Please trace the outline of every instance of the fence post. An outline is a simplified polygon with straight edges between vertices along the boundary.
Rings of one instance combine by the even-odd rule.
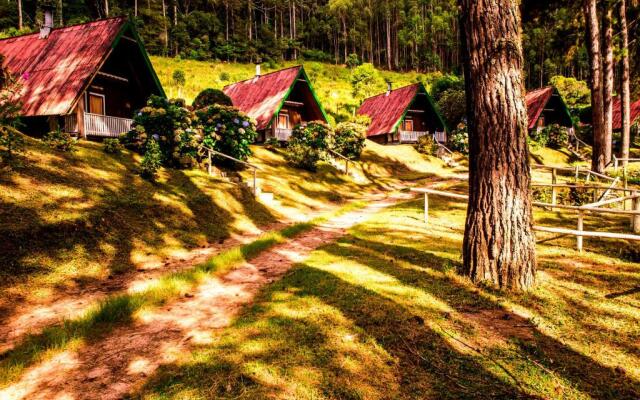
[[[257,181],[256,177],[257,173],[257,169],[255,168],[253,168],[253,191],[254,197],[257,196]]]
[[[640,214],[635,214],[637,215],[632,215],[632,229],[634,233],[640,233]],[[633,205],[632,210],[636,211],[640,211],[640,197],[637,197],[633,199]]]
[[[579,167],[577,164],[575,174],[575,180],[578,181],[579,177]]]
[[[345,174],[349,175],[349,161],[347,158],[345,161]]]
[[[428,224],[429,218],[429,208],[428,193],[425,193],[424,196],[424,220],[425,224]]]
[[[212,154],[211,150],[208,150],[208,174],[211,175],[212,173]]]
[[[578,211],[578,215],[577,230],[581,232],[583,231],[583,226],[584,228],[583,222],[584,216],[583,211]],[[577,236],[577,249],[581,254],[583,251],[583,236]]]
[[[614,168],[614,172],[617,172],[618,170],[618,160],[616,156],[614,155],[613,154]]]
[[[552,204],[555,205],[556,205],[557,197],[557,187],[555,186],[557,183],[557,172],[556,168],[553,168],[552,171]]]

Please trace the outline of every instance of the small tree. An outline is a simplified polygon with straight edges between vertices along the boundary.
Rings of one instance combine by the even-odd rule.
[[[4,66],[4,57],[0,54],[0,162],[13,160],[15,154],[24,152],[24,143],[23,136],[17,129],[19,123],[18,118],[22,105],[19,99],[19,95],[21,88],[20,84],[9,72]]]
[[[361,61],[359,59],[358,55],[354,53],[351,53],[347,58],[346,63],[347,67],[351,69],[352,69],[360,65],[361,65]]]
[[[352,93],[355,98],[362,100],[380,91],[383,86],[383,82],[374,66],[368,62],[353,69],[351,73],[351,77]]]
[[[197,95],[192,104],[193,108],[197,110],[209,106],[217,104],[225,106],[232,106],[232,102],[230,98],[222,91],[217,89],[208,88],[203,90]]]
[[[185,86],[186,82],[186,77],[184,71],[177,69],[178,70],[174,70],[172,77],[174,85],[177,87],[177,97],[181,97],[182,95],[182,88]]]
[[[358,159],[360,156],[365,146],[366,132],[367,127],[359,123],[349,122],[338,123],[335,129],[334,136],[334,150],[339,153],[351,159]]]
[[[327,159],[328,156],[327,151],[334,146],[333,132],[329,126],[322,122],[315,121],[307,124],[297,126],[293,131],[288,143],[287,152],[285,156],[286,160],[296,167],[312,171],[316,171],[318,161]]]

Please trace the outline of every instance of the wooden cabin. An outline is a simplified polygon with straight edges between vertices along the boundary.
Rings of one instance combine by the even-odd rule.
[[[617,96],[613,98],[613,115],[612,119],[614,132],[622,132],[622,103],[620,97]],[[640,120],[640,100],[630,103],[630,124],[632,127],[637,124]]]
[[[287,141],[291,135],[293,129],[299,124],[314,121],[328,121],[325,113],[302,66],[296,66],[262,75],[260,71],[260,65],[256,65],[256,74],[253,78],[226,86],[223,90],[225,94],[231,98],[233,105],[256,121],[259,136],[258,141],[263,142],[270,138],[276,138],[281,141]]]
[[[567,107],[565,103],[556,88],[551,86],[527,92],[525,100],[528,114],[528,128],[530,132],[534,130],[540,130],[549,125],[556,124],[567,128],[573,133],[573,122]]]
[[[421,83],[417,83],[394,90],[389,86],[387,92],[365,100],[357,111],[358,115],[365,115],[371,118],[371,122],[367,132],[367,138],[382,144],[393,143],[416,143],[419,137],[426,135],[432,135],[438,142],[443,143],[447,142],[446,125],[434,102]]]
[[[130,130],[134,111],[143,107],[151,94],[164,96],[164,92],[133,24],[123,17],[112,18],[61,28],[53,28],[51,9],[45,9],[45,24],[39,33],[31,34],[0,40],[0,54],[4,54],[7,68],[19,78],[22,88],[21,100],[23,104],[21,115],[27,134],[42,134],[55,128],[83,137],[115,137]]]

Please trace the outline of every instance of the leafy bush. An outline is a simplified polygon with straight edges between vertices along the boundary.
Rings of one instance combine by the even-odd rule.
[[[143,178],[151,180],[155,180],[158,169],[162,166],[163,162],[163,158],[161,148],[158,142],[153,138],[147,141],[145,148],[144,156],[140,168],[140,173]]]
[[[431,135],[424,135],[419,137],[417,142],[414,146],[416,150],[420,153],[428,155],[433,155],[433,156],[437,155],[438,147],[439,147],[437,143]]]
[[[64,152],[73,152],[75,148],[76,143],[75,139],[71,137],[69,133],[63,132],[60,130],[56,130],[49,132],[43,137],[43,141],[50,147]]]
[[[546,129],[541,129],[539,130],[535,129],[531,131],[529,136],[530,140],[529,143],[533,148],[537,148],[546,147],[549,141],[549,131]]]
[[[448,144],[450,149],[465,154],[469,154],[469,137],[467,127],[464,123],[460,123],[455,130],[450,133],[448,137]]]
[[[443,94],[449,90],[461,91],[465,90],[463,78],[459,77],[455,75],[444,75],[434,80],[431,84],[430,93],[431,97],[438,103]]]
[[[229,73],[225,71],[224,71],[220,73],[219,77],[220,81],[221,81],[225,82],[230,80],[231,78]]]
[[[303,59],[311,61],[328,62],[333,60],[333,55],[332,55],[321,50],[311,49],[305,49],[302,53]]]
[[[381,91],[384,86],[384,82],[373,65],[369,63],[365,63],[352,70],[350,79],[352,87],[352,94],[357,99],[363,99],[371,96]]]
[[[124,148],[122,144],[119,139],[109,138],[103,140],[103,150],[105,153],[112,154],[120,154]]]
[[[264,147],[268,149],[273,150],[277,148],[283,147],[283,144],[275,137],[269,137],[264,143]]]
[[[250,145],[257,139],[257,133],[255,125],[248,116],[232,107],[216,104],[196,111],[199,123],[199,127],[202,131],[204,136],[203,143],[207,146],[215,150],[241,160],[246,160],[251,154]]]
[[[349,53],[347,60],[346,59],[346,64],[348,68],[352,69],[362,64],[357,54],[353,53],[351,53],[350,55]]]
[[[438,107],[442,114],[448,126],[455,126],[465,119],[466,115],[466,95],[464,90],[454,89],[448,89],[443,93],[438,101]]]
[[[11,161],[16,154],[20,154],[24,152],[24,140],[23,135],[17,130],[19,123],[18,116],[22,105],[20,101],[20,96],[21,84],[14,77],[4,65],[4,58],[0,53],[0,162]]]
[[[222,91],[217,89],[208,88],[203,90],[197,95],[192,104],[193,108],[197,110],[211,105],[220,104],[218,105],[232,106],[232,102],[230,98]]]
[[[327,150],[333,147],[333,133],[331,129],[326,123],[317,122],[311,122],[305,125],[299,125],[293,131],[288,143],[285,159],[294,166],[311,171],[316,171],[318,162],[327,158]]]
[[[352,122],[344,122],[337,125],[334,132],[334,151],[335,151],[351,159],[358,159],[360,156],[365,146],[366,132],[367,128],[364,125]]]
[[[125,142],[138,151],[146,151],[148,142],[153,139],[157,141],[163,156],[162,161],[165,166],[188,168],[195,166],[197,159],[197,151],[201,137],[200,133],[191,126],[194,118],[193,112],[187,109],[182,99],[173,99],[169,100],[158,96],[152,95],[147,102],[147,106],[143,108],[135,115],[132,129],[124,138]]]
[[[548,137],[547,145],[554,149],[559,149],[567,145],[568,139],[568,133],[566,128],[555,124],[553,124],[548,126],[543,129],[544,134]]]

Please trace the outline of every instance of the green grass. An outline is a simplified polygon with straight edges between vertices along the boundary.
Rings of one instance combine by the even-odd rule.
[[[187,270],[169,274],[149,283],[143,288],[132,293],[118,294],[112,295],[101,301],[79,318],[65,321],[59,325],[48,327],[42,333],[30,336],[12,350],[0,355],[0,386],[11,382],[22,373],[25,368],[59,351],[78,345],[82,342],[106,333],[115,327],[135,320],[137,312],[162,305],[181,296],[197,287],[210,274],[222,275],[240,263],[248,261],[272,247],[311,229],[331,218],[365,206],[364,202],[352,202],[335,211],[303,223],[293,224],[279,231],[267,233],[255,241],[225,251],[202,264]]]
[[[422,201],[412,201],[383,211],[350,230],[348,235],[318,250],[281,280],[265,289],[258,299],[231,327],[217,334],[218,340],[200,347],[171,364],[162,367],[136,396],[146,399],[201,398],[234,399],[445,399],[476,398],[631,399],[640,396],[640,299],[636,291],[640,284],[640,265],[621,258],[620,248],[634,248],[623,241],[585,240],[586,253],[574,252],[574,239],[538,245],[538,287],[522,296],[475,286],[455,272],[460,263],[465,205],[436,198],[431,200],[431,223],[426,227],[422,221]],[[558,213],[535,213],[538,224],[565,226],[575,223],[573,215]],[[588,224],[603,226],[605,221],[588,219]]]
[[[226,85],[253,77],[255,73],[255,65],[247,64],[185,60],[164,57],[152,56],[151,61],[166,92],[168,97],[184,97],[190,104],[200,91],[206,88],[214,88],[221,89]],[[353,97],[350,81],[350,70],[344,66],[317,62],[285,62],[272,68],[263,64],[263,73],[299,64],[303,65],[324,108],[331,115],[348,113],[359,105],[359,101]],[[396,88],[414,83],[420,78],[425,78],[420,74],[412,72],[401,73],[379,70],[380,77],[377,92],[383,92],[386,88],[385,79],[391,80]],[[179,91],[172,79],[172,73],[178,69],[185,71],[186,85]],[[226,80],[221,79],[226,74],[230,78]]]

